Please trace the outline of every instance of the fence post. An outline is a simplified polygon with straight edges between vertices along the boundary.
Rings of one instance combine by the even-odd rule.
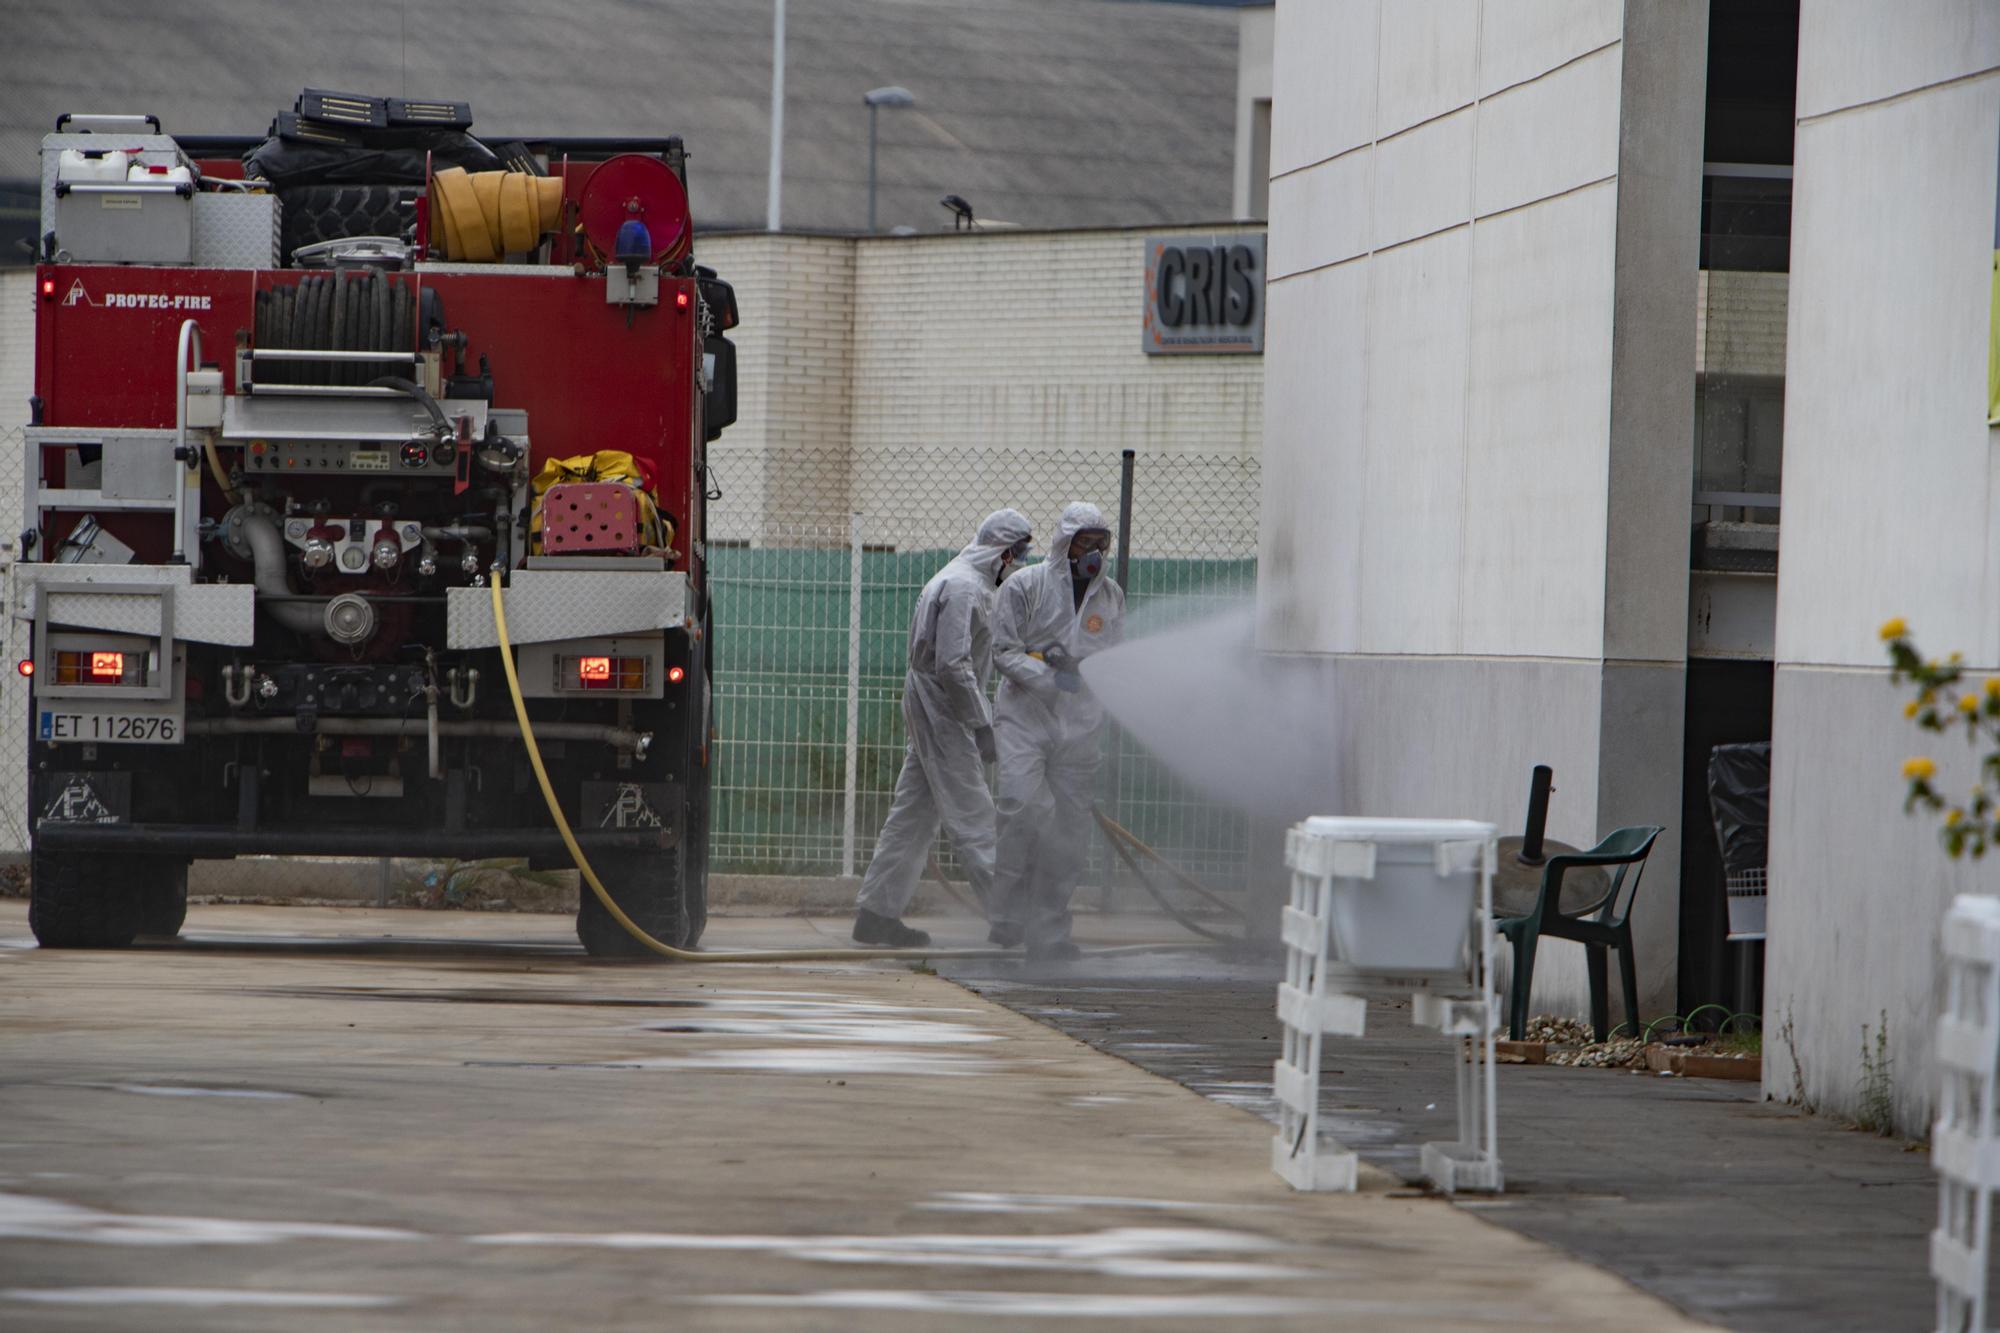
[[[863,515],[854,511],[850,516],[849,545],[850,549],[847,674],[841,873],[844,878],[852,878],[856,872],[859,695],[863,568]]]

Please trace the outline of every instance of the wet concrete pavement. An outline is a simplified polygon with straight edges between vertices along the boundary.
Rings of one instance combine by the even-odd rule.
[[[1270,1174],[1264,1124],[932,976],[892,964],[618,966],[583,960],[560,917],[195,907],[186,946],[115,953],[45,953],[31,947],[21,903],[0,903],[0,1326],[47,1328],[771,1328],[1106,1327],[1683,1329],[1697,1325],[1618,1279],[1372,1172],[1357,1196],[1296,1196]],[[795,945],[821,938],[812,922],[722,922],[710,932],[713,947]]]
[[[1934,1290],[1928,1275],[1928,1235],[1936,1220],[1936,1185],[1928,1154],[1763,1101],[1757,1084],[1669,1078],[1612,1071],[1502,1065],[1498,1072],[1500,1144],[1507,1189],[1499,1199],[1464,1198],[1458,1207],[1613,1271],[1702,1318],[1743,1330],[1913,1330],[1932,1327]],[[1016,962],[954,962],[941,969],[970,990],[1228,1105],[1274,1120],[1270,1069],[1281,1037],[1274,1009],[1275,966],[1188,956],[1175,959],[1092,960],[1061,971],[1028,972]],[[1411,1025],[1402,1004],[1373,1002],[1365,1039],[1328,1039],[1321,1124],[1374,1164],[1414,1180],[1422,1142],[1455,1137],[1453,1076],[1445,1041]]]

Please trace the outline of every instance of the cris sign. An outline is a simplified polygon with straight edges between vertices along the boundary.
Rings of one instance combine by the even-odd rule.
[[[1264,340],[1265,234],[1150,237],[1145,242],[1146,263],[1142,347],[1147,355],[1262,353]]]

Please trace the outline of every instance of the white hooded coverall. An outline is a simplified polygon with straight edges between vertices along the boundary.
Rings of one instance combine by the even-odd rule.
[[[1069,940],[1069,904],[1087,857],[1104,711],[1085,685],[1071,693],[1058,688],[1056,671],[1034,656],[1055,645],[1079,660],[1121,641],[1125,594],[1105,569],[1089,583],[1079,606],[1074,593],[1068,547],[1077,532],[1109,528],[1097,506],[1079,502],[1066,507],[1045,561],[1015,574],[1001,587],[994,618],[995,661],[1003,677],[994,708],[998,764],[998,849],[990,916],[995,925],[1022,929],[1030,951]]]
[[[983,520],[973,541],[926,584],[917,602],[910,627],[907,671],[902,706],[908,740],[904,765],[857,899],[857,908],[899,920],[913,897],[941,823],[963,859],[970,886],[983,901],[989,893],[994,865],[995,810],[974,732],[991,724],[985,689],[992,663],[991,612],[1004,553],[1031,535],[1029,521],[1017,511],[1004,508]]]

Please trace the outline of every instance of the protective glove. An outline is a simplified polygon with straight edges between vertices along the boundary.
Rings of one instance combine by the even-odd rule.
[[[1058,645],[1045,649],[1042,660],[1056,673],[1054,683],[1059,690],[1068,693],[1080,692],[1083,684],[1080,674],[1080,660]]]
[[[983,763],[989,765],[997,763],[997,749],[992,726],[981,726],[975,730],[974,737]]]

